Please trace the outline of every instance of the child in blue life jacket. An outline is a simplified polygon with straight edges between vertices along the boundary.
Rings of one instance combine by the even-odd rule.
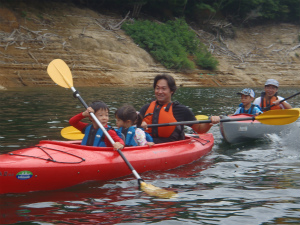
[[[258,115],[262,113],[262,112],[259,106],[252,103],[253,99],[254,101],[255,94],[253,90],[249,88],[246,88],[236,94],[241,95],[241,103],[239,106],[239,107],[234,114],[234,115],[239,114],[246,113],[244,114]]]
[[[140,128],[139,128],[142,122],[143,118],[135,109],[133,106],[129,105],[125,105],[121,107],[115,112],[116,122],[116,124],[119,129],[118,129],[125,137],[125,146],[140,146],[147,145],[150,147],[154,145],[153,139],[150,135]]]
[[[109,108],[104,102],[100,101],[94,101],[85,111],[76,115],[69,120],[69,124],[73,126],[85,134],[81,144],[84,145],[100,147],[112,147],[116,150],[119,149],[123,149],[125,144],[120,133],[119,134],[112,128],[107,124],[109,120]],[[115,142],[113,146],[109,140],[101,129],[90,115],[90,112],[94,113],[97,118]],[[86,118],[88,116],[92,124],[81,122],[82,119]]]

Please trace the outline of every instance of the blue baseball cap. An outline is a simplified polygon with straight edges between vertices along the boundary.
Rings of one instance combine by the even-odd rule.
[[[254,98],[255,96],[255,94],[253,90],[249,88],[246,88],[244,89],[240,92],[236,93],[238,94],[249,95],[249,96]]]

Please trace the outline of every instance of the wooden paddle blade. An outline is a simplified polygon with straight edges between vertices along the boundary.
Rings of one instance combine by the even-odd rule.
[[[208,116],[204,115],[197,115],[195,116],[197,120],[207,120],[210,118]]]
[[[73,87],[73,80],[71,72],[68,66],[63,60],[59,59],[54,59],[54,60],[50,62],[47,68],[47,72],[48,74],[55,83],[62,87],[69,88]]]
[[[284,125],[289,124],[294,122],[298,119],[299,115],[299,111],[294,109],[285,109],[281,110],[271,110],[259,115],[255,117],[255,119],[264,124],[273,125]]]
[[[151,184],[147,184],[144,182],[140,182],[140,188],[149,195],[154,196],[161,198],[166,198],[170,199],[171,198],[176,198],[178,196],[176,192],[166,190],[155,186]]]
[[[70,140],[79,140],[83,139],[84,135],[83,133],[74,127],[72,126],[68,126],[70,127],[66,127],[61,130],[61,133],[62,137],[63,137]]]

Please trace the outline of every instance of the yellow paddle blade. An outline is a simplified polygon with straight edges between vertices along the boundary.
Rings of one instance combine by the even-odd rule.
[[[299,111],[294,109],[285,109],[281,110],[270,110],[259,115],[254,118],[264,124],[273,125],[284,125],[289,124],[294,122],[298,119],[299,115]]]
[[[47,70],[48,74],[55,83],[62,87],[69,88],[73,87],[73,80],[71,72],[69,68],[65,62],[63,60],[59,59],[53,59],[55,60],[51,61],[47,68]]]
[[[151,184],[147,184],[144,182],[140,182],[140,186],[143,191],[152,196],[155,196],[161,198],[176,198],[178,196],[176,192],[166,190],[155,186]]]
[[[300,115],[300,108],[294,108],[289,110],[298,110],[299,112],[299,117]]]
[[[75,140],[79,140],[83,139],[84,135],[83,133],[74,127],[72,126],[68,126],[70,127],[66,127],[61,130],[61,133],[62,137],[67,138],[65,139]]]
[[[210,118],[208,116],[204,115],[197,115],[195,116],[197,120],[207,120]]]

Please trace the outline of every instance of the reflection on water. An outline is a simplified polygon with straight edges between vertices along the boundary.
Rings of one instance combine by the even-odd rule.
[[[214,224],[218,225],[265,224],[300,224],[300,193],[299,130],[279,136],[271,135],[264,140],[235,145],[231,145],[223,141],[218,126],[214,126],[211,130],[215,138],[215,145],[212,152],[205,157],[193,163],[163,173],[155,172],[149,172],[141,174],[142,178],[148,183],[178,192],[178,199],[158,199],[149,196],[137,188],[137,182],[133,175],[105,182],[95,182],[83,184],[63,190],[18,194],[0,195],[0,224],[47,224],[173,224]],[[80,102],[72,97],[72,91],[54,86],[53,88],[18,89],[1,92],[0,105],[1,113],[0,148],[2,153],[36,144],[39,140],[48,139],[63,140],[59,131],[64,127],[69,126],[68,119],[83,110]],[[180,88],[175,95],[177,100],[189,106],[195,114],[214,115],[225,115],[234,111],[239,103],[239,98],[235,95],[240,88],[227,89],[213,88]],[[86,103],[99,99],[105,101],[110,107],[110,122],[114,126],[113,112],[124,103],[131,103],[138,109],[146,102],[150,101],[153,97],[152,89],[118,88],[77,88]],[[292,88],[288,89],[280,88],[280,94],[285,98],[299,91]],[[300,97],[297,96],[289,101],[294,107],[300,107]],[[256,88],[256,95],[261,89]]]

